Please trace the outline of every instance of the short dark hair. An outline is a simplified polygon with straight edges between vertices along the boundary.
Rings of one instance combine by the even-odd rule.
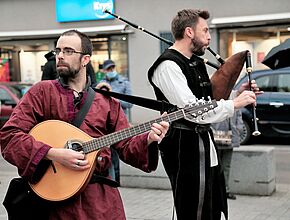
[[[87,54],[91,56],[92,55],[93,47],[92,43],[89,37],[85,34],[77,30],[69,30],[64,32],[60,35],[62,36],[66,36],[77,35],[80,37],[81,41],[81,51],[83,54]]]
[[[175,40],[179,40],[183,38],[184,32],[186,27],[190,27],[194,28],[196,25],[199,17],[203,18],[203,19],[207,20],[210,16],[209,12],[205,10],[185,9],[180,11],[179,11],[172,21],[171,26],[171,30]]]

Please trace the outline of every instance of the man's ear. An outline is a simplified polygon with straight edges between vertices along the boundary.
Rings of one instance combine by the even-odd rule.
[[[194,32],[193,28],[189,27],[186,27],[184,33],[188,38],[193,39],[194,37]]]
[[[82,58],[83,62],[82,60],[83,65],[87,66],[86,65],[90,62],[90,56],[88,55],[84,55]]]

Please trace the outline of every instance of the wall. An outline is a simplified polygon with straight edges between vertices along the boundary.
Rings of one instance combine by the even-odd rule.
[[[178,1],[174,0],[147,0],[143,1],[139,0],[124,0],[120,1],[116,0],[115,7],[115,13],[126,19],[143,27],[147,30],[158,35],[160,31],[169,31],[171,19],[173,18],[178,10],[185,8],[198,8],[207,9],[211,12],[211,17],[217,17],[238,16],[290,12],[290,7],[289,0],[282,0],[274,1],[270,0],[258,1],[246,0],[242,1],[236,1],[222,0],[218,1],[202,0],[182,0]],[[1,31],[37,30],[67,28],[90,27],[97,26],[123,24],[120,20],[100,21],[90,21],[67,23],[57,23],[55,20],[55,0],[0,0],[0,6],[1,10],[0,17],[0,23]],[[147,71],[154,61],[160,55],[159,46],[160,41],[140,31],[132,29],[134,33],[129,35],[129,70],[130,78],[134,95],[145,96],[143,97],[154,98],[153,91],[147,79]],[[132,112],[132,119],[133,123],[137,123],[149,120],[159,115],[158,112],[149,110],[141,107],[134,106]],[[217,38],[216,31],[212,31],[212,49],[216,50],[217,46]],[[215,61],[211,54],[207,54],[211,61]],[[210,66],[208,69],[211,74],[214,71]]]

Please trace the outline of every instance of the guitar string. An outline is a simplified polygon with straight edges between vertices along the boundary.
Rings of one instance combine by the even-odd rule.
[[[79,151],[84,150],[84,151],[88,153],[106,146],[108,146],[113,143],[117,143],[117,142],[138,134],[148,131],[151,127],[153,123],[160,122],[166,118],[169,119],[166,121],[171,122],[177,120],[184,117],[184,114],[182,110],[177,111],[169,114],[165,116],[163,116],[159,118],[136,126],[127,128],[107,135],[106,136],[91,140],[87,142],[83,143],[83,146],[77,147],[76,150]],[[186,108],[183,110],[186,111],[191,112],[193,108],[196,112],[203,108],[203,112],[202,110],[196,117],[199,116],[216,107],[216,103],[212,102],[211,102],[201,106],[194,106]],[[209,105],[210,103],[209,109],[206,109],[206,106]],[[126,132],[127,129],[127,135],[122,135],[124,134],[121,134]],[[143,131],[141,127],[141,126],[143,126]],[[132,130],[133,134],[130,134]]]
[[[133,135],[129,132],[139,129],[141,131],[138,133],[142,133],[150,129],[151,125],[155,122],[159,122],[163,120],[166,116],[167,117],[169,122],[170,122],[174,119],[170,116],[175,116],[175,120],[183,117],[183,113],[182,111],[178,111],[170,114],[143,124],[139,126],[132,127],[125,129],[122,130],[118,132],[112,133],[103,138],[101,137],[97,139],[94,139],[90,141],[83,143],[84,147],[82,146],[75,148],[79,151],[85,149],[83,148],[88,148],[88,153],[94,150],[98,150],[99,148],[110,145],[112,137],[113,137],[115,143],[119,141],[127,138],[135,135],[137,131],[133,132]],[[205,105],[201,106],[195,106],[184,109],[187,111],[191,111],[193,107],[197,112],[200,108],[204,108],[204,111],[199,113],[201,115],[207,111],[205,107]],[[129,136],[127,133],[127,136],[122,135],[125,131],[126,129],[129,134]],[[144,126],[144,130],[141,130],[141,126]],[[95,148],[96,145],[100,145],[96,149]],[[146,124],[150,124],[146,127],[145,126]],[[212,108],[216,106],[212,105]]]

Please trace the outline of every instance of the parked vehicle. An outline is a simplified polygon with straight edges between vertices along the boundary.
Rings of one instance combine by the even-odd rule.
[[[256,80],[256,82],[260,90],[264,91],[264,94],[258,95],[257,100],[256,110],[258,129],[264,137],[281,137],[290,138],[290,67],[281,69],[274,70],[270,70],[252,71],[251,78]],[[242,109],[242,113],[244,124],[244,129],[241,135],[241,144],[246,144],[250,140],[252,132],[254,131],[253,124],[253,115],[252,106],[247,106]],[[239,88],[240,85],[248,80],[248,76],[244,76],[236,85],[235,88]]]
[[[2,127],[9,118],[14,108],[25,93],[32,85],[32,84],[17,82],[0,82],[0,128]]]

